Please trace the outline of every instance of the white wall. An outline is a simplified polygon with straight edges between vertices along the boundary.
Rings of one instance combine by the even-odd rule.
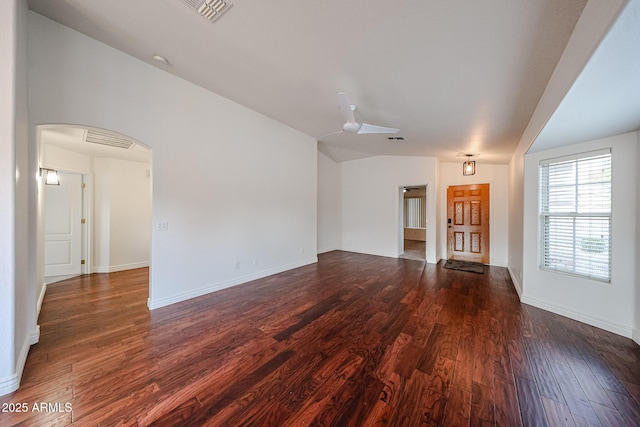
[[[148,266],[150,257],[151,227],[151,185],[149,164],[116,159],[94,158],[94,207],[93,211],[94,227],[94,255],[92,272],[112,272]]]
[[[93,222],[92,229],[93,233],[91,270],[94,272],[109,272],[109,268],[111,263],[110,256],[111,217],[110,194],[110,179],[111,174],[110,167],[110,159],[102,158],[97,158],[92,160],[92,169],[94,174],[93,185],[93,214],[91,218]]]
[[[0,200],[2,204],[0,211],[0,292],[0,386],[0,396],[18,388],[29,345],[38,340],[38,331],[35,324],[35,304],[30,304],[35,294],[35,287],[29,287],[30,272],[29,267],[29,191],[31,175],[28,154],[27,64],[27,2],[11,0],[0,4],[0,53],[3,59],[0,63]]]
[[[436,251],[436,189],[437,181],[436,158],[426,157],[379,156],[340,163],[342,168],[342,250],[383,256],[396,257],[403,251],[398,238],[402,221],[400,217],[401,187],[427,185],[427,261],[433,263],[438,261]]]
[[[3,237],[0,241],[0,290],[2,297],[0,301],[0,349],[4,349],[0,353],[0,395],[8,393],[16,388],[15,371],[15,345],[14,341],[15,331],[15,292],[16,288],[15,275],[15,203],[16,137],[15,133],[16,107],[15,91],[16,68],[16,39],[17,35],[16,8],[16,1],[0,2],[0,52],[4,60],[0,62],[0,198],[2,205],[0,212],[0,233]]]
[[[324,154],[318,151],[318,222],[317,226],[318,240],[318,253],[323,253],[341,248],[341,169],[340,164],[335,162]]]
[[[523,268],[524,260],[523,256],[524,244],[523,236],[524,232],[523,222],[524,214],[524,157],[526,149],[529,146],[521,143],[517,148],[509,164],[508,189],[508,209],[509,215],[507,223],[508,229],[508,246],[509,250],[508,261],[508,270],[517,293],[522,297],[523,287]]]
[[[503,267],[507,266],[509,250],[508,241],[509,195],[509,167],[505,165],[476,164],[476,174],[471,176],[462,176],[462,162],[456,163],[440,162],[440,174],[441,198],[439,202],[440,215],[444,220],[439,223],[438,228],[443,237],[447,235],[447,186],[490,183],[490,264]],[[447,258],[447,241],[443,238],[439,248],[440,258]]]
[[[168,222],[168,231],[154,231],[152,239],[150,307],[154,308],[316,261],[317,237],[317,169],[316,142],[312,138],[275,121],[126,55],[36,14],[30,13],[30,124],[63,123],[91,126],[111,130],[139,140],[153,149],[153,222]]]
[[[20,371],[25,360],[30,346],[39,340],[39,330],[36,326],[36,320],[34,311],[29,302],[34,298],[35,290],[28,285],[30,276],[29,265],[29,192],[32,184],[28,153],[29,149],[28,106],[27,96],[28,90],[28,68],[27,45],[28,36],[27,27],[28,12],[24,4],[19,4],[17,9],[18,27],[17,38],[16,113],[15,135],[16,139],[16,179],[15,260],[16,298],[16,323],[15,344],[16,370]],[[17,313],[23,309],[25,313]]]
[[[635,305],[634,309],[635,315],[635,324],[633,334],[633,338],[636,343],[640,344],[640,184],[636,184],[636,220],[635,224],[636,236],[636,243],[635,280],[635,284],[634,288],[635,294]],[[640,132],[637,132],[636,155],[636,164],[640,166]],[[640,175],[637,179],[640,180]]]
[[[567,45],[523,134],[509,164],[509,271],[517,291],[521,294],[525,285],[523,276],[524,262],[523,254],[524,244],[523,235],[524,231],[523,220],[525,214],[524,205],[524,156],[559,105],[608,31],[628,0],[595,1],[590,0],[586,5],[567,44]]]
[[[525,155],[524,204],[524,276],[525,284],[522,301],[610,331],[631,338],[635,317],[635,264],[637,260],[635,232],[629,232],[637,227],[638,214],[636,200],[638,181],[636,168],[638,133],[631,133]],[[539,269],[539,162],[542,160],[611,147],[612,153],[612,272],[611,283],[605,283]]]

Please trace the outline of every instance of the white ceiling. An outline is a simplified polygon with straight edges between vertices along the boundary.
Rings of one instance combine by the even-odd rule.
[[[629,2],[584,69],[530,148],[529,152],[540,151],[556,147],[634,131],[640,129],[640,0],[634,0]]]
[[[507,164],[558,61],[587,0],[493,0],[480,2],[467,0],[434,1],[330,0],[315,3],[296,0],[233,0],[234,6],[213,24],[198,15],[181,0],[29,0],[30,9],[151,64],[316,137],[341,129],[342,123],[336,92],[345,90],[357,108],[356,118],[367,123],[400,128],[406,142],[389,142],[386,135],[337,134],[321,141],[321,150],[339,161],[380,154],[436,156],[446,161],[460,161],[460,153],[479,154],[478,162]],[[153,61],[152,54],[159,54],[170,60],[168,65]]]

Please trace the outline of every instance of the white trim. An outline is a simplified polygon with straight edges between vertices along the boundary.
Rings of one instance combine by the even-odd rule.
[[[162,307],[194,298],[220,290],[238,285],[290,270],[319,262],[317,256],[268,270],[267,270],[228,281],[210,285],[199,289],[159,300],[148,299],[148,308],[152,310]]]
[[[610,147],[607,148],[594,150],[586,152],[577,153],[569,155],[559,157],[551,158],[540,160],[539,165],[542,166],[548,165],[556,163],[562,163],[572,161],[579,160],[591,157],[605,156],[613,153]]]
[[[16,373],[10,376],[0,380],[0,396],[3,396],[12,392],[18,389],[20,383],[20,379]]]
[[[342,250],[337,246],[331,246],[329,247],[323,248],[319,248],[317,249],[317,253],[320,254],[333,251]]]
[[[40,294],[38,298],[37,305],[36,318],[38,318],[40,313],[42,304],[47,290],[47,283],[43,281],[43,285],[42,285]]]
[[[441,222],[443,227],[440,231],[444,233],[441,240],[444,246],[437,249],[441,251],[444,249],[443,256],[448,259],[448,208],[448,187],[454,186],[489,185],[489,191],[489,261],[488,265],[493,265],[503,267],[507,267],[508,263],[503,261],[494,260],[494,248],[496,245],[494,233],[494,228],[493,217],[495,214],[495,180],[490,180],[484,181],[480,179],[476,182],[464,182],[455,180],[441,186],[441,204],[440,208],[441,216]],[[440,227],[441,223],[436,226]]]
[[[40,326],[38,325],[36,325],[35,329],[31,333],[29,339],[29,344],[32,345],[36,344],[39,342],[40,332]]]
[[[28,354],[30,347],[30,339],[25,339],[22,346],[21,350],[16,361],[16,365],[15,369],[16,373],[10,376],[0,380],[0,396],[8,394],[18,389],[19,388],[21,379],[26,362]],[[37,328],[38,334],[39,336],[39,328]]]
[[[109,273],[128,270],[147,267],[150,265],[149,260],[144,262],[132,263],[113,266],[109,266],[103,267],[97,266],[92,269],[92,273]]]
[[[393,258],[398,258],[405,251],[398,253],[389,252],[375,251],[371,250],[362,248],[351,247],[347,246],[348,247],[343,247],[338,250],[344,251],[364,254],[378,256]]]
[[[632,338],[633,334],[633,329],[632,327],[613,322],[569,309],[524,295],[521,298],[521,302],[526,304],[546,310],[569,318],[622,336],[628,338]]]
[[[511,278],[511,280],[518,295],[522,302],[522,294],[523,292],[521,283],[516,279],[515,275],[510,266],[506,267]]]
[[[640,329],[636,329],[634,328],[632,332],[632,338],[639,346],[640,344]]]
[[[395,248],[396,253],[376,252],[372,252],[364,250],[342,248],[342,250],[394,258],[401,258],[404,254],[404,204],[405,197],[404,188],[409,187],[425,187],[424,212],[426,220],[425,225],[425,259],[427,263],[437,263],[436,258],[439,251],[436,237],[438,233],[437,214],[438,204],[437,193],[432,194],[432,185],[429,180],[425,183],[419,184],[406,184],[395,186],[395,219],[394,225],[396,237]],[[432,227],[430,223],[435,224],[435,228],[429,233],[429,228]],[[431,244],[435,249],[433,255],[429,249]],[[431,209],[433,209],[433,218],[429,214]]]

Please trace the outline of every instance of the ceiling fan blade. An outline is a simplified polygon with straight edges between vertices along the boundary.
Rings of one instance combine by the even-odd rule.
[[[339,130],[341,131],[332,132],[321,136],[315,139],[318,141],[320,141],[330,136],[340,134],[344,132],[344,130]]]
[[[345,122],[350,123],[355,123],[355,118],[350,102],[346,93],[344,92],[338,92],[338,99],[342,115]]]
[[[397,133],[400,129],[379,126],[362,123],[357,133],[360,134],[386,134]]]

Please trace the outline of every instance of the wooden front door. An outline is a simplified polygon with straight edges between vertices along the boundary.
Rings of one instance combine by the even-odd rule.
[[[447,204],[448,208],[447,225],[447,253],[448,259],[485,263],[489,264],[489,184],[474,184],[472,185],[450,186],[447,190]]]

